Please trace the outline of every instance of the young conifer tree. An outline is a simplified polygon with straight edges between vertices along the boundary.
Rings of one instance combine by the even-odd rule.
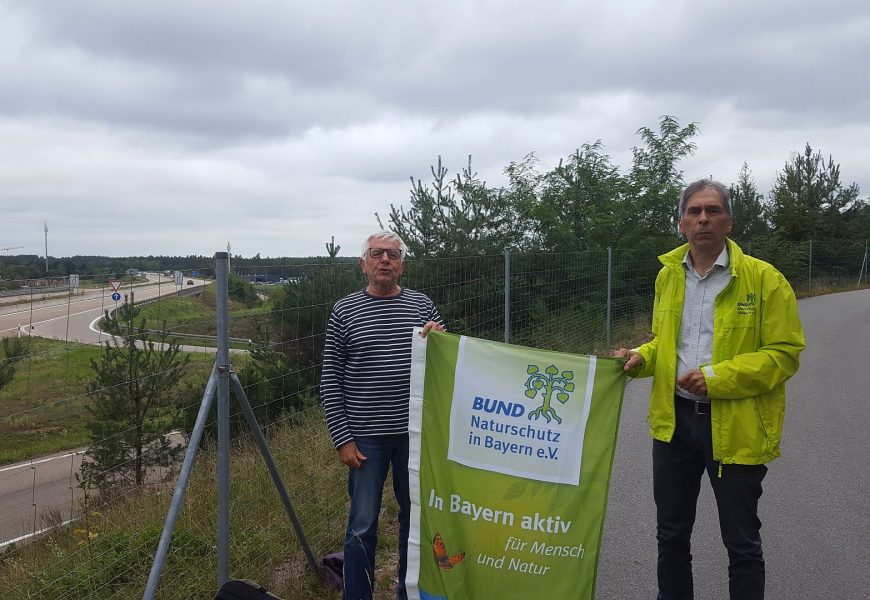
[[[157,335],[157,340],[152,340],[143,320],[136,323],[136,308],[126,302],[116,316],[106,315],[106,329],[114,335],[105,345],[99,358],[90,361],[95,378],[86,384],[90,401],[87,407],[91,417],[87,425],[91,442],[82,467],[82,480],[97,488],[106,500],[134,486],[140,487],[145,481],[150,468],[169,466],[181,447],[171,442],[169,435],[179,421],[181,411],[177,405],[174,391],[184,376],[190,357],[182,354],[178,342],[168,339],[166,332]]]

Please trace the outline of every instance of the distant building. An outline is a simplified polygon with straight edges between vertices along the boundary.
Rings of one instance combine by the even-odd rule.
[[[24,281],[22,287],[40,288],[51,287],[62,287],[67,286],[67,279],[45,278],[42,279],[29,279]]]

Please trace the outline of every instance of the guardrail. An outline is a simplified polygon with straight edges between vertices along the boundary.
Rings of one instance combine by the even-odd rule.
[[[215,341],[219,340],[217,336],[204,335],[200,334],[182,333],[160,330],[147,329],[149,330],[143,330],[150,334],[165,335],[172,337]],[[237,338],[229,337],[228,340],[234,343],[252,343],[252,340],[248,338]]]
[[[49,293],[65,292],[71,289],[68,285],[63,286],[52,286],[28,288],[21,288],[14,290],[8,290],[0,292],[0,297],[6,297],[25,296]],[[76,290],[80,288],[72,288]]]

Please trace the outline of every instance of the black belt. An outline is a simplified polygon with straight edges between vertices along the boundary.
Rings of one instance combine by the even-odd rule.
[[[677,394],[674,396],[676,403],[681,403],[690,408],[695,414],[704,415],[711,415],[711,405],[709,401],[698,401],[683,397]]]

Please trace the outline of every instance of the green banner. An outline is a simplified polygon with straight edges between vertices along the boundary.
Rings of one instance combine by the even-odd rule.
[[[621,359],[566,354],[520,347],[444,333],[432,333],[426,338],[414,337],[411,383],[410,444],[410,478],[412,507],[407,584],[410,598],[425,600],[479,600],[511,598],[592,599],[612,463],[625,383]]]

